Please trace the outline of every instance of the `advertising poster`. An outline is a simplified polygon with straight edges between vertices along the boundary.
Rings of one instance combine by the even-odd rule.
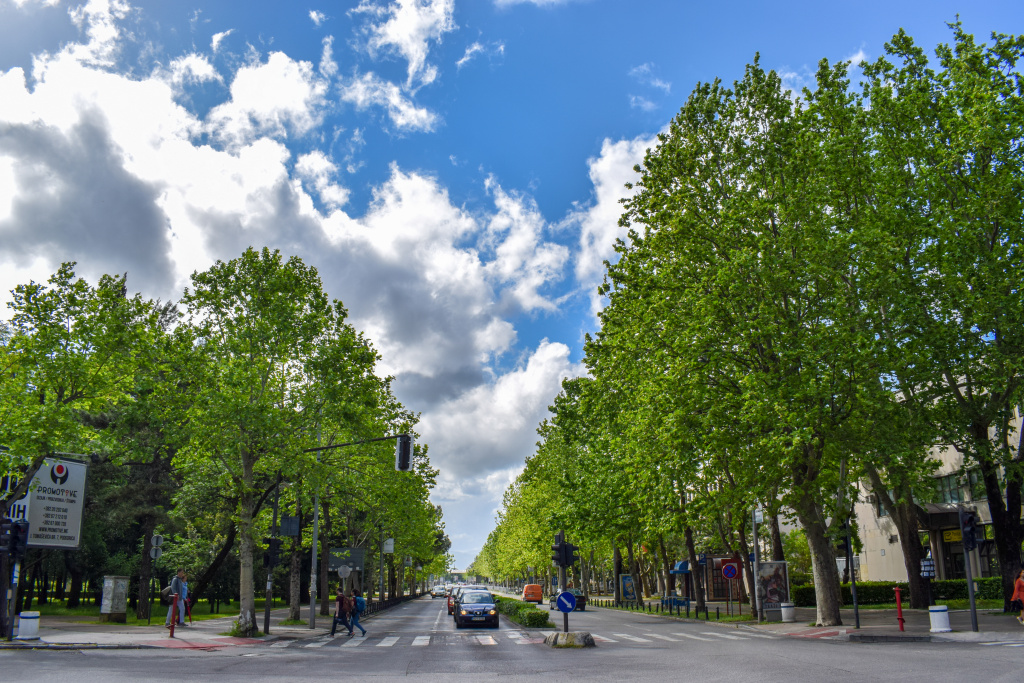
[[[29,522],[28,547],[75,549],[79,544],[86,485],[87,464],[68,460],[47,458],[34,476],[27,495],[22,499],[12,504],[12,517],[24,519]]]
[[[622,574],[620,578],[622,601],[637,601],[637,596],[636,589],[632,575]]]
[[[783,602],[791,602],[788,577],[787,562],[760,562],[757,579],[760,587],[765,609],[778,609]]]

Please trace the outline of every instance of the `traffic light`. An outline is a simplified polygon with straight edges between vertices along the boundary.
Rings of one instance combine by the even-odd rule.
[[[967,510],[960,510],[960,523],[962,531],[962,540],[965,550],[970,551],[975,549],[978,545],[977,540],[976,515],[972,512]]]
[[[263,538],[263,542],[269,547],[264,553],[264,566],[270,569],[277,566],[280,561],[280,550],[282,543],[281,539],[274,537]]]
[[[555,537],[555,543],[551,547],[553,552],[551,559],[556,566],[565,566],[566,560],[564,537],[563,533],[559,532]]]
[[[404,472],[411,471],[412,467],[412,436],[404,434],[397,437],[395,461],[395,470]]]
[[[579,551],[579,547],[567,542],[564,545],[565,562],[566,566],[572,566],[580,561]]]
[[[12,537],[13,523],[12,519],[6,518],[0,521],[0,553],[5,553],[9,552]]]
[[[28,521],[17,521],[13,523],[11,531],[11,539],[9,543],[9,552],[12,558],[19,560],[23,557],[27,551],[27,546],[29,527]]]

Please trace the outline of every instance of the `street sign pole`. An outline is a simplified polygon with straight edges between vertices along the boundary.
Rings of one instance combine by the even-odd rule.
[[[966,577],[971,611],[972,631],[978,632],[978,627],[974,588],[970,554],[968,547],[967,539],[964,534],[963,515],[963,508],[958,504],[958,517],[961,534],[961,540],[964,550],[964,554]]]
[[[851,585],[851,593],[853,605],[855,622],[855,628],[859,630],[860,626],[859,609],[856,584],[855,568],[853,561],[852,547],[850,525],[850,518],[847,516],[846,525],[846,547],[847,565],[849,573]]]
[[[269,636],[270,630],[270,621],[271,603],[273,598],[272,587],[272,575],[274,566],[272,562],[267,568],[267,578],[265,600],[264,629],[264,634]],[[280,472],[278,475],[278,483],[275,489],[275,495],[273,513],[272,537],[277,539],[278,533],[278,520],[280,477]]]

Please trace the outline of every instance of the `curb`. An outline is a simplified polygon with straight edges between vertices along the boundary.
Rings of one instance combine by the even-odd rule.
[[[0,644],[0,650],[120,650],[153,649],[158,649],[159,646],[136,644],[108,644],[86,643],[49,643],[42,642],[38,643],[4,643]]]
[[[856,633],[847,635],[849,642],[862,643],[887,643],[910,642],[931,642],[932,639],[930,635],[911,635],[879,634]]]

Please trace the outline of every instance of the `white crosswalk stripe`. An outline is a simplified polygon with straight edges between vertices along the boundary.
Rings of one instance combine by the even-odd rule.
[[[303,647],[308,648],[317,648],[322,647],[331,641],[330,637],[325,637],[309,643],[304,644]]]
[[[412,644],[414,646],[428,646],[430,643],[430,636],[416,636]]]
[[[657,634],[650,633],[646,633],[645,636],[650,638],[654,638],[667,641],[674,642],[680,642],[679,639]]]
[[[706,638],[699,636],[687,633],[677,632],[673,634],[676,635],[695,640],[710,642],[714,639]]]
[[[598,634],[591,633],[592,637],[598,642],[607,642],[611,643],[618,642],[616,640],[602,636]]]
[[[496,645],[496,641],[492,636],[486,635],[478,635],[474,637],[480,645]]]
[[[635,642],[640,642],[649,643],[653,641],[647,639],[634,636],[627,634],[617,633],[613,633],[612,635],[622,639],[629,640]]]
[[[744,632],[743,636],[746,636],[767,639],[778,639],[778,636],[768,635],[769,634],[754,633]]]
[[[343,644],[342,647],[356,647],[365,642],[365,639],[361,638],[353,637]]]
[[[271,644],[270,647],[279,648],[284,648],[288,647],[294,643],[290,640],[284,640],[282,641],[278,641]]]
[[[393,637],[385,637],[381,642],[377,643],[377,647],[390,647],[394,645],[398,642],[400,638],[392,636]]]
[[[710,632],[701,632],[705,635],[709,635],[714,636],[720,638],[734,640],[746,640],[745,637],[735,635],[718,633]]]

